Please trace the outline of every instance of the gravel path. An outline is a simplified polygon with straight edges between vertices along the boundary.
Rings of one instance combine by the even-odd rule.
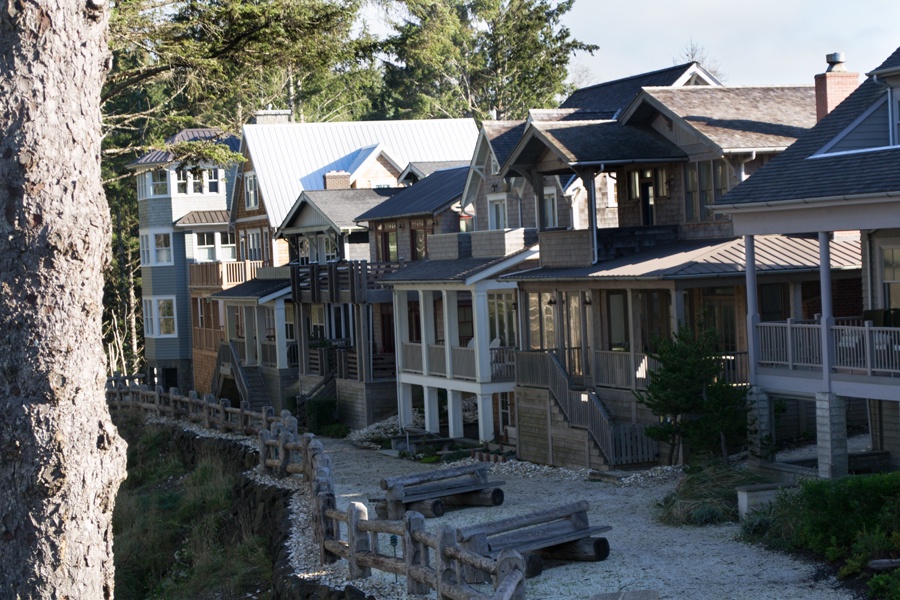
[[[606,534],[612,550],[606,562],[548,564],[542,575],[526,581],[526,594],[529,599],[558,600],[588,599],[599,593],[644,589],[657,590],[664,599],[792,599],[824,600],[856,597],[830,577],[816,577],[817,565],[735,541],[737,525],[696,528],[680,528],[661,525],[652,519],[653,505],[675,487],[672,476],[650,477],[629,485],[585,481],[577,472],[519,463],[497,464],[491,478],[504,480],[505,502],[501,507],[474,507],[447,512],[442,518],[426,520],[427,529],[434,532],[443,524],[455,527],[511,516],[586,498],[591,505],[589,516],[591,525],[610,525],[614,528]],[[338,509],[345,509],[351,501],[365,502],[374,517],[374,508],[367,498],[381,494],[377,483],[381,478],[429,470],[437,467],[388,457],[376,451],[359,449],[342,440],[323,439],[326,451],[332,455]],[[317,549],[311,544],[306,486],[299,486],[295,507],[297,518],[294,563],[299,576],[324,579],[338,589],[349,583],[381,600],[406,599],[404,578],[375,571],[369,579],[346,582],[347,564],[343,561],[325,567],[319,566]],[[388,554],[392,551],[384,541],[380,552]]]

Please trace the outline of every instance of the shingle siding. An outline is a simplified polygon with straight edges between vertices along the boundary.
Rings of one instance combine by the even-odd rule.
[[[858,125],[831,148],[829,152],[839,152],[886,146],[890,145],[889,136],[889,129],[888,105],[886,102],[862,121]]]

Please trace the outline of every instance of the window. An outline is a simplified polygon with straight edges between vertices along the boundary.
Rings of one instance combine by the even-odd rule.
[[[489,293],[487,298],[488,302],[488,314],[490,329],[489,335],[491,340],[498,339],[502,347],[512,347],[516,345],[516,323],[515,314],[512,307],[515,297],[513,293]]]
[[[189,173],[187,169],[181,168],[176,170],[176,192],[179,194],[187,194],[188,188]]]
[[[156,170],[151,172],[151,191],[153,196],[164,196],[168,195],[168,171],[164,170]]]
[[[723,196],[731,187],[729,167],[723,159],[713,161],[703,161],[688,164],[685,168],[685,216],[688,221],[708,221],[716,218],[711,209],[715,200]]]
[[[264,229],[262,232],[262,255],[261,260],[265,261],[267,264],[271,264],[270,260],[272,256],[270,256],[272,248],[270,241],[270,233],[268,229]]]
[[[221,238],[221,260],[237,260],[235,238],[235,234],[232,232],[224,232],[220,234]]]
[[[264,315],[265,331],[265,335],[267,340],[271,341],[275,339],[275,312],[273,308],[265,307]]]
[[[144,199],[150,195],[150,190],[149,185],[151,174],[146,172],[145,172],[137,174],[136,178],[137,188],[137,196],[138,200]]]
[[[695,164],[689,164],[685,166],[685,214],[686,220],[691,221],[698,219],[700,212],[697,175],[697,170]]]
[[[257,179],[256,174],[250,173],[245,176],[245,208],[248,210],[257,209],[259,205]]]
[[[215,260],[215,232],[200,232],[196,234],[196,249],[195,260],[200,261],[211,261]]]
[[[247,260],[256,261],[262,260],[262,243],[260,231],[252,231],[247,233],[247,251],[246,256]]]
[[[556,348],[554,311],[554,307],[556,303],[555,292],[547,293],[529,293],[527,297],[528,307],[529,349],[533,350],[550,349]]]
[[[377,225],[376,242],[376,259],[381,262],[394,262],[398,260],[398,246],[396,228],[396,223],[386,223]]]
[[[219,192],[219,170],[215,168],[211,169],[207,169],[206,174],[208,186],[208,192],[211,194],[215,194]]]
[[[310,262],[310,250],[309,239],[304,238],[299,241],[297,247],[297,260],[298,264],[303,265],[308,265]]]
[[[326,337],[325,314],[325,307],[321,304],[313,304],[310,308],[310,339],[322,340]]]
[[[172,265],[173,261],[172,236],[171,231],[147,230],[140,230],[139,235],[141,262],[143,267]]]
[[[329,236],[325,238],[325,262],[335,260],[338,258],[338,248],[333,238]]]
[[[491,156],[491,173],[492,175],[496,175],[500,172],[500,167],[498,162],[496,158],[492,153]]]
[[[175,301],[174,297],[150,297],[143,300],[144,333],[146,337],[177,337]]]
[[[195,194],[203,194],[203,176],[201,170],[196,172],[190,172],[189,176],[192,182],[192,192]]]
[[[544,204],[543,209],[545,222],[544,226],[548,228],[558,227],[557,198],[556,189],[552,187],[544,189]]]
[[[883,248],[883,274],[884,296],[884,308],[889,309],[900,308],[900,248]]]
[[[608,339],[609,349],[613,351],[628,351],[630,347],[628,326],[629,318],[627,304],[627,293],[624,291],[608,291],[607,296]]]
[[[506,194],[492,194],[487,196],[488,206],[488,228],[492,230],[503,229],[507,229]]]
[[[413,229],[411,233],[412,260],[422,260],[427,258],[427,254],[426,231],[423,229]]]

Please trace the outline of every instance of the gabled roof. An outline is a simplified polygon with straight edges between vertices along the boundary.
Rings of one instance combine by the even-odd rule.
[[[658,247],[646,252],[601,263],[595,266],[568,268],[541,268],[508,275],[503,278],[520,281],[541,280],[663,280],[720,277],[741,277],[745,271],[744,238],[722,240],[688,241]],[[776,235],[756,236],[756,266],[759,273],[817,272],[819,268],[819,251],[817,239]],[[859,239],[831,241],[832,270],[852,270],[860,268],[861,260]]]
[[[470,160],[439,161],[418,161],[410,162],[407,166],[401,173],[398,180],[403,181],[411,175],[417,179],[421,179],[430,175],[436,171],[451,168],[466,166],[470,165]]]
[[[899,48],[890,56],[877,68],[867,75],[876,75],[881,76],[899,71],[900,71],[900,48]]]
[[[275,233],[275,238],[280,238],[296,229],[297,225],[296,221],[306,207],[317,211],[326,219],[330,228],[339,231],[343,231],[360,228],[353,220],[357,215],[377,206],[400,191],[402,188],[378,188],[374,189],[362,188],[349,189],[304,191]]]
[[[399,164],[393,160],[382,144],[378,143],[360,149],[356,152],[351,161],[349,166],[344,170],[350,174],[349,180],[351,185],[355,183],[366,169],[375,161],[380,157],[386,160],[398,171],[403,170],[403,165]]]
[[[191,211],[174,223],[175,227],[186,227],[202,225],[227,225],[229,221],[229,214],[227,210],[208,210],[204,211]]]
[[[562,162],[570,167],[591,164],[619,164],[674,161],[687,160],[687,153],[655,131],[641,128],[626,126],[616,121],[564,122],[541,122],[531,123],[515,150],[506,161],[504,169],[516,164],[528,164],[536,162],[546,149],[552,150]]]
[[[724,151],[752,150],[779,151],[787,147],[816,122],[815,90],[813,86],[743,87],[688,86],[684,87],[645,87],[622,115],[621,122],[628,124],[645,124],[660,113],[693,129]]]
[[[491,276],[496,276],[495,271],[503,271],[521,264],[537,255],[537,247],[533,246],[503,257],[478,258],[466,257],[453,260],[436,260],[428,259],[410,262],[407,266],[384,277],[383,281],[393,284],[406,283],[461,283],[469,285]]]
[[[893,192],[900,192],[900,146],[877,150],[816,155],[821,149],[851,126],[858,118],[886,95],[886,89],[880,84],[869,78],[831,112],[795,143],[748,179],[721,198],[716,204],[722,207],[738,207],[757,204],[771,205],[783,202],[797,201],[814,202],[818,199],[833,199]]]
[[[166,145],[185,142],[192,142],[213,140],[225,145],[232,151],[237,152],[240,146],[240,141],[235,135],[227,134],[216,128],[191,128],[182,130],[165,140]],[[170,163],[175,160],[175,156],[171,153],[161,150],[152,150],[128,165],[127,168],[138,168]]]
[[[225,290],[214,293],[209,297],[217,299],[247,300],[258,301],[266,299],[273,295],[281,295],[290,292],[290,279],[267,279],[255,278]]]
[[[361,150],[378,144],[397,166],[416,161],[467,160],[471,157],[478,131],[473,119],[437,119],[430,120],[337,122],[333,123],[293,123],[245,125],[243,145],[252,161],[271,227],[279,226],[302,191],[324,189],[324,173],[331,171],[349,171],[359,162]]]
[[[628,106],[643,86],[669,86],[684,85],[693,82],[710,85],[719,85],[719,82],[696,62],[688,63],[612,81],[598,84],[576,90],[559,107],[564,109],[571,108],[589,112],[598,113],[609,119],[615,118],[618,112]]]
[[[434,215],[448,208],[461,197],[465,184],[468,171],[468,166],[438,171],[409,187],[404,188],[392,197],[375,207],[356,216],[355,221],[359,222],[419,215]]]
[[[499,165],[504,164],[509,155],[515,148],[524,133],[527,123],[526,121],[483,121],[482,128],[483,135],[489,144]]]

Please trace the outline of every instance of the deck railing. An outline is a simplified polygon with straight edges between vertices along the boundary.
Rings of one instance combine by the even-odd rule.
[[[451,347],[451,357],[453,369],[453,377],[459,379],[476,380],[476,353],[474,348],[462,347]]]
[[[647,354],[616,351],[594,351],[594,369],[595,385],[602,387],[607,387],[625,389],[645,389],[649,381],[650,372],[658,367],[658,362]]]
[[[446,375],[446,360],[445,345],[430,344],[428,347],[429,371],[429,375],[443,376]]]
[[[423,373],[422,355],[420,343],[404,342],[402,344],[403,368],[405,372]]]
[[[211,329],[209,328],[194,327],[192,330],[192,344],[195,349],[214,351],[218,351],[221,344],[224,340],[224,329],[220,328]]]
[[[198,263],[189,265],[189,285],[193,287],[226,288],[251,280],[256,276],[257,269],[264,265],[263,261],[243,261],[233,262],[214,262]]]
[[[267,342],[261,342],[261,355],[260,362],[261,366],[270,367],[272,368],[277,367],[277,346],[276,342]]]

